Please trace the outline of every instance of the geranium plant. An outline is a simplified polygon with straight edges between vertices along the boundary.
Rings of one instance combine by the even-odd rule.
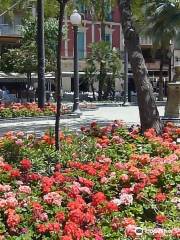
[[[122,122],[117,121],[106,127],[99,127],[94,121],[89,128],[83,127],[81,135],[60,132],[61,144],[61,155],[54,151],[54,135],[47,132],[40,140],[33,135],[27,135],[21,132],[16,133],[10,132],[0,139],[0,152],[2,156],[0,160],[0,239],[41,239],[84,240],[89,239],[101,240],[105,239],[114,240],[121,239],[126,240],[131,239],[154,240],[174,240],[180,238],[180,223],[179,218],[180,200],[179,196],[180,192],[180,146],[175,142],[180,134],[180,129],[168,123],[162,135],[157,137],[154,130],[150,129],[144,135],[140,134],[138,128],[127,128]]]

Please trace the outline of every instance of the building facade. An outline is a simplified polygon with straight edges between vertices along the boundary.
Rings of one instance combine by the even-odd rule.
[[[92,51],[90,46],[92,43],[101,41],[101,23],[97,21],[93,21],[89,13],[85,10],[81,12],[82,20],[82,25],[78,29],[78,54],[79,60],[80,82],[80,91],[87,91],[86,85],[81,85],[81,81],[83,73],[86,63],[86,59]],[[63,86],[64,90],[73,90],[73,66],[74,38],[73,27],[68,17],[65,17],[65,24],[67,28],[67,38],[63,41],[62,52],[63,62],[62,60],[63,68],[63,73],[69,73],[69,77],[63,77]],[[112,48],[121,49],[121,33],[120,16],[118,8],[114,8],[110,13],[108,17],[105,22],[105,38],[107,42],[109,42]],[[121,87],[120,81],[116,81],[117,88]]]
[[[83,73],[86,63],[86,59],[91,52],[90,44],[101,40],[101,23],[93,20],[88,12],[82,5],[79,9],[82,16],[82,24],[79,28],[78,35],[78,47],[79,65],[80,87],[80,91],[88,91],[88,85],[85,83],[82,84]],[[63,90],[66,91],[73,91],[73,64],[74,40],[73,27],[71,24],[68,16],[65,16],[64,23],[67,29],[67,35],[63,43],[62,48],[62,52]],[[4,52],[6,48],[17,47],[19,46],[21,37],[19,31],[22,19],[22,12],[15,12],[14,19],[10,21],[6,15],[0,17],[0,55]],[[110,43],[112,47],[119,49],[123,53],[124,48],[122,31],[120,21],[120,13],[118,7],[115,7],[109,14],[105,22],[105,37],[106,41]],[[152,50],[152,44],[151,39],[147,38],[140,38],[140,42],[142,50],[148,70],[151,81],[153,85],[155,91],[158,91],[158,84],[160,64],[160,57],[157,50],[156,55],[153,55]],[[170,74],[172,70],[173,61],[169,60],[173,58],[167,58],[164,64],[163,72],[164,82],[164,86],[166,86],[169,79]],[[54,90],[55,85],[54,80],[54,75],[52,74],[50,78],[47,78],[47,90]],[[129,92],[135,92],[135,89],[131,72],[130,64],[129,66]],[[123,78],[116,80],[116,91],[123,91]],[[0,85],[5,84],[8,78],[3,79],[3,73],[0,77]],[[24,82],[27,80],[20,76],[18,80]],[[37,77],[35,75],[33,81],[37,81]],[[35,12],[34,7],[32,10],[34,16]],[[13,80],[17,82],[17,78]],[[177,58],[179,55],[175,57]],[[165,90],[166,95],[166,87]]]
[[[80,91],[87,91],[88,89],[87,84],[81,84],[81,80],[83,76],[83,72],[86,64],[86,59],[89,55],[91,51],[90,44],[97,42],[101,40],[101,23],[97,21],[93,21],[90,15],[83,6],[79,6],[79,11],[82,17],[82,23],[78,30],[78,47],[79,67],[80,75],[79,73],[80,81]],[[68,16],[65,16],[64,23],[67,29],[67,34],[66,38],[63,42],[62,47],[62,54],[63,88],[64,91],[73,91],[73,69],[74,55],[73,57],[74,49],[74,38],[73,27]],[[10,48],[18,47],[21,39],[20,32],[21,21],[23,16],[21,11],[21,13],[14,13],[14,19],[10,21],[6,15],[2,16],[0,19],[0,54],[4,53],[5,49]],[[119,49],[121,48],[121,32],[120,17],[118,8],[114,8],[109,14],[105,22],[105,37],[106,41],[110,43],[112,47]],[[50,88],[53,90],[55,85],[51,78],[52,87]],[[7,78],[3,80],[2,76],[0,82],[6,83],[4,82],[7,81]],[[117,81],[117,88],[121,88],[120,82]],[[17,78],[14,80],[17,81]],[[49,86],[49,83],[46,85]]]

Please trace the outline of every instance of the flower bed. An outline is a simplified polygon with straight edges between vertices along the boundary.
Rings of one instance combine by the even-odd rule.
[[[97,108],[96,105],[97,104],[87,102],[83,101],[85,102],[80,103],[80,108],[83,110],[87,110],[85,109],[89,110],[93,110]]]
[[[32,117],[47,116],[51,116],[55,115],[56,110],[56,106],[53,104],[46,104],[44,108],[42,109],[38,108],[38,105],[35,103],[28,103],[22,104],[18,103],[15,103],[11,104],[1,104],[0,107],[0,118],[7,118],[26,117]],[[64,105],[62,105],[61,112],[61,114],[69,113],[71,110]]]
[[[82,128],[83,135],[60,134],[61,142],[61,157],[54,149],[54,138],[52,133],[47,133],[40,139],[36,139],[34,135],[25,135],[21,132],[16,133],[10,132],[0,139],[0,153],[2,157],[0,161],[0,239],[48,239],[77,240],[93,239],[97,240],[108,239],[120,240],[137,239],[147,240],[152,239],[180,239],[180,226],[179,215],[180,201],[179,197],[180,191],[180,146],[176,144],[176,140],[180,133],[180,129],[169,124],[164,128],[164,132],[161,137],[157,137],[153,129],[146,132],[143,136],[138,133],[138,129],[128,129],[120,122],[116,121],[111,125],[100,129],[96,123],[92,123],[90,128]]]

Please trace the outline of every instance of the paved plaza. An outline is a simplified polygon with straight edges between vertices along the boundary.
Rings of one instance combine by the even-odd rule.
[[[112,107],[104,106],[105,107],[100,107],[94,110],[83,111],[82,114],[81,118],[62,119],[60,122],[62,128],[66,128],[74,131],[78,131],[80,128],[80,126],[87,126],[90,122],[95,121],[96,121],[102,125],[106,125],[105,124],[117,119],[120,120],[124,120],[126,123],[131,124],[137,124],[140,122],[139,119],[139,115],[138,106],[129,106],[125,107],[121,106]],[[0,135],[2,136],[5,132],[10,131],[24,131],[28,133],[32,133],[35,132],[39,135],[40,135],[49,128],[53,128],[55,123],[55,120],[40,120],[36,121],[31,120],[24,122],[18,121],[20,122],[12,122],[0,123]],[[158,109],[161,117],[164,115],[164,106],[159,106]]]

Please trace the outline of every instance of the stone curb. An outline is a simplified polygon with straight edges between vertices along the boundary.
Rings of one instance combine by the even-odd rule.
[[[9,118],[0,118],[0,124],[3,123],[8,123],[6,122],[10,123],[13,122],[11,123],[18,122],[24,122],[35,121],[50,120],[55,120],[55,116],[42,116],[40,117],[25,117]],[[71,113],[73,114],[65,114],[60,116],[60,119],[67,119],[76,118],[80,118],[80,116],[81,115],[77,114]]]
[[[93,104],[97,107],[95,109],[99,107],[116,107],[123,106],[123,102],[106,103],[101,103],[95,102],[97,103],[91,103]],[[156,105],[159,106],[164,106],[166,105],[166,101],[156,101]],[[125,106],[137,106],[139,105],[135,102],[128,102],[128,105]]]
[[[179,125],[180,123],[180,118],[169,118],[171,117],[167,118],[169,117],[162,117],[164,116],[160,117],[163,122],[171,122],[175,123]]]
[[[80,108],[80,109],[82,112],[87,111],[94,111],[99,109],[99,107],[95,107],[97,108]]]

